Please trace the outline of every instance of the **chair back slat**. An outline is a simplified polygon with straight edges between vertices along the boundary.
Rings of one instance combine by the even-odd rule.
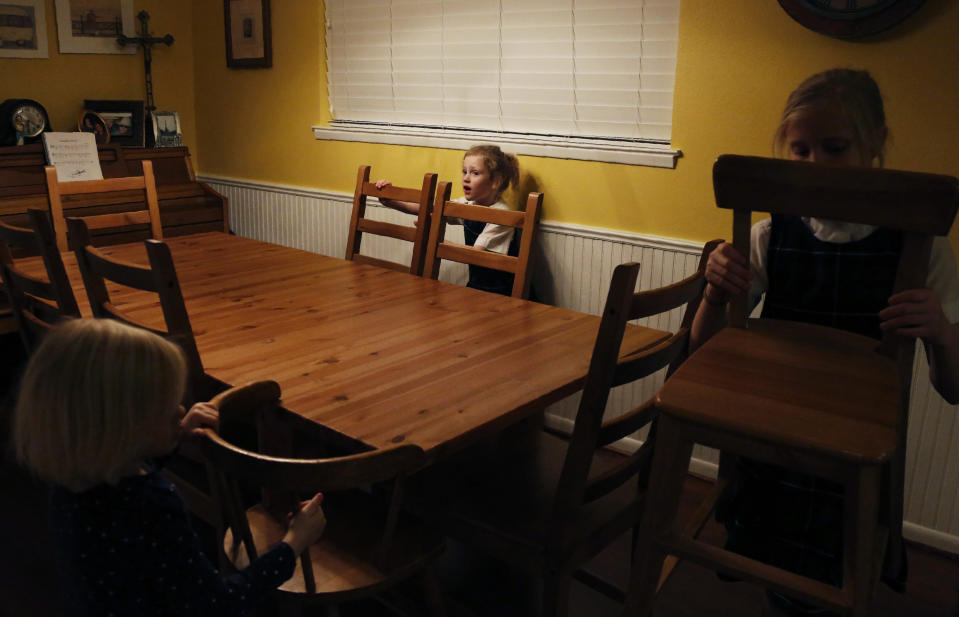
[[[375,183],[369,182],[368,177],[364,177],[364,181],[361,190],[363,195],[380,197],[400,201],[419,203],[423,196],[422,188],[412,188],[395,186],[391,185],[383,188],[376,188]],[[426,174],[425,182],[429,176],[433,176],[435,174]],[[360,169],[364,168],[369,169],[369,166],[364,166]]]
[[[649,375],[662,368],[670,366],[673,362],[688,346],[690,329],[686,327],[680,327],[674,334],[664,341],[651,348],[627,356],[621,360],[615,369],[612,385],[617,386],[632,382]]]
[[[390,448],[341,457],[322,459],[295,459],[276,457],[252,452],[231,444],[212,431],[208,431],[203,446],[204,454],[218,470],[244,477],[256,484],[282,490],[325,491],[343,490],[394,478],[400,470],[413,470],[424,460],[423,449],[411,444],[398,445]]]
[[[452,185],[447,182],[441,182],[436,192],[433,208],[433,219],[428,241],[423,276],[434,279],[438,278],[441,261],[446,260],[493,269],[514,274],[511,297],[528,298],[533,269],[531,264],[536,238],[538,222],[543,200],[542,193],[529,193],[524,212],[502,210],[450,201]],[[445,241],[447,219],[469,220],[513,227],[520,236],[519,250],[516,257],[476,249]]]
[[[158,240],[163,238],[162,224],[152,162],[148,160],[142,160],[143,176],[138,176],[78,181],[60,181],[55,166],[46,166],[45,170],[50,214],[57,245],[60,251],[68,250],[68,231],[65,219],[65,205],[80,206],[71,208],[69,216],[76,218],[89,218],[88,229],[110,229],[141,225],[149,225],[151,237]],[[139,204],[139,208],[122,212],[90,213],[90,209],[116,204],[128,205],[132,202]],[[80,203],[66,202],[64,197],[82,196]]]
[[[422,185],[419,189],[406,187],[390,186],[380,189],[370,182],[370,166],[365,165],[358,168],[345,259],[418,275],[422,273],[426,241],[430,226],[430,214],[438,176],[431,173],[424,174]],[[367,198],[371,196],[418,204],[415,227],[379,221],[366,218]],[[361,255],[362,238],[364,233],[382,236],[412,242],[412,256],[409,264],[401,264],[384,259]]]
[[[126,227],[136,225],[149,225],[151,221],[148,211],[132,211],[130,212],[125,212],[86,216],[84,219],[89,229],[106,229]]]
[[[626,458],[624,462],[598,475],[587,484],[583,493],[583,503],[588,504],[602,498],[637,476],[650,465],[652,456],[652,447],[641,447]]]
[[[516,274],[521,266],[518,258],[488,251],[478,251],[468,246],[449,243],[442,243],[436,249],[435,257],[437,261],[444,259],[498,270]]]
[[[522,227],[525,223],[525,212],[506,210],[502,210],[481,206],[450,201],[444,205],[444,216],[451,218],[457,218],[514,227]]]
[[[358,223],[358,229],[362,232],[388,237],[411,242],[415,241],[417,233],[417,229],[396,225],[396,224],[368,219],[361,219]]]
[[[87,259],[91,267],[101,276],[106,279],[121,285],[144,291],[157,292],[152,270],[148,267],[142,266],[135,263],[111,259],[96,247],[89,247]],[[78,222],[85,224],[81,219],[68,219],[68,223]]]
[[[959,179],[943,175],[865,167],[841,167],[769,158],[733,155],[720,155],[714,164],[713,179],[717,206],[726,209],[768,212],[774,214],[814,217],[866,224],[934,235],[947,235],[959,206]]]
[[[355,254],[352,261],[358,263],[396,271],[409,273],[409,267],[404,264],[401,264],[383,259],[361,254]]]
[[[9,285],[14,284],[21,294],[26,294],[52,300],[56,297],[53,286],[48,280],[39,278],[29,273],[25,273],[15,268],[11,265],[3,264],[4,268],[4,282]]]

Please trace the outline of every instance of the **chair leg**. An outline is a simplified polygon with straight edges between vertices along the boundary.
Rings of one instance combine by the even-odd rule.
[[[335,604],[329,604],[323,606],[323,614],[327,617],[339,617],[340,615],[339,605]]]
[[[568,617],[569,605],[569,598],[572,576],[569,571],[548,571],[544,576],[542,591],[542,617]]]
[[[682,424],[666,415],[660,416],[654,452],[649,486],[639,533],[636,557],[632,563],[630,584],[623,614],[632,617],[645,617],[651,614],[661,570],[667,553],[662,541],[672,532],[685,477],[687,473],[693,445],[682,438]]]
[[[287,598],[282,598],[283,597],[277,599],[276,607],[278,617],[302,617],[302,607],[300,602]]]
[[[421,578],[428,611],[432,617],[445,617],[446,613],[442,592],[436,573],[433,567],[429,567],[424,572]]]
[[[844,592],[851,594],[853,617],[866,617],[869,613],[874,589],[873,579],[879,576],[881,564],[876,562],[879,551],[877,544],[877,515],[879,498],[880,470],[878,466],[860,467],[847,483],[844,502],[845,509],[844,576],[843,582]]]

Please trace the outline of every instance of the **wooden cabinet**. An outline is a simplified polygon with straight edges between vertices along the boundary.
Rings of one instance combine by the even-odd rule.
[[[105,145],[98,148],[104,177],[118,177],[142,174],[142,160],[152,160],[156,180],[164,237],[170,237],[208,231],[228,231],[227,199],[196,179],[187,147],[167,148],[127,148]],[[30,208],[48,209],[44,170],[45,160],[41,143],[13,147],[0,147],[0,219],[11,224],[24,226],[28,225],[26,210]],[[65,212],[68,216],[72,208],[87,215],[143,208],[139,196],[118,194],[108,203],[93,203],[82,195],[64,202]],[[125,242],[149,237],[149,231],[134,230],[125,234],[112,234],[110,242]]]

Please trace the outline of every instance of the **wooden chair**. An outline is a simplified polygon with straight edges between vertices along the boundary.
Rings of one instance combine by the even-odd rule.
[[[410,273],[418,276],[422,273],[423,265],[425,240],[430,228],[430,209],[436,188],[437,174],[424,174],[422,187],[418,189],[392,186],[379,190],[370,180],[370,166],[360,166],[358,172],[345,259],[358,262]],[[417,203],[419,207],[415,227],[412,227],[365,218],[367,196],[381,197],[394,200]],[[371,234],[404,240],[412,243],[412,256],[409,264],[402,264],[361,254],[361,242],[363,233]]]
[[[237,568],[244,568],[261,552],[279,542],[287,528],[286,513],[295,510],[302,495],[324,492],[323,506],[328,522],[322,538],[302,554],[293,577],[278,589],[280,605],[297,613],[300,606],[315,604],[332,605],[376,594],[412,577],[423,576],[429,590],[433,614],[441,614],[441,603],[429,567],[443,549],[442,537],[401,510],[404,476],[424,463],[424,453],[417,445],[404,445],[340,457],[316,459],[279,458],[242,449],[207,428],[201,446],[214,481],[216,500],[229,526],[221,544],[227,560]],[[276,382],[261,382],[222,393],[217,400],[222,421],[254,421],[253,414],[258,414],[260,428],[270,425],[268,413],[275,411],[281,394]],[[245,482],[263,490],[264,500],[247,509],[244,501]],[[386,490],[370,492],[364,489],[374,483]]]
[[[109,230],[136,225],[148,225],[152,239],[163,240],[162,228],[152,162],[148,160],[142,160],[143,176],[138,176],[80,181],[59,181],[55,166],[45,166],[50,211],[58,247],[61,252],[68,250],[67,233],[64,210],[64,196],[82,196],[86,199],[95,199],[95,214],[81,215],[90,230]],[[115,212],[116,205],[129,203],[131,191],[141,191],[146,210]],[[79,217],[79,212],[71,212],[70,216]],[[85,201],[83,205],[88,206],[94,203]]]
[[[94,317],[114,319],[130,325],[148,330],[177,344],[184,351],[188,372],[188,385],[184,403],[185,408],[199,401],[204,401],[230,387],[205,373],[184,302],[170,251],[164,242],[153,239],[144,241],[149,266],[114,260],[100,249],[92,246],[85,220],[71,217],[66,222]],[[164,468],[164,474],[177,485],[194,513],[205,521],[215,526],[220,522],[200,461],[198,450],[185,444]],[[106,283],[157,294],[163,315],[164,329],[144,323],[113,303]]]
[[[415,487],[414,508],[449,535],[477,551],[516,565],[542,581],[541,615],[560,616],[567,615],[569,588],[574,577],[621,602],[625,593],[608,583],[578,568],[614,540],[637,525],[645,495],[645,480],[651,458],[652,441],[648,440],[628,458],[599,452],[606,446],[637,431],[654,420],[654,410],[649,402],[604,423],[603,418],[611,388],[640,379],[672,364],[677,365],[685,357],[690,327],[704,288],[705,257],[719,241],[714,241],[705,248],[697,272],[680,282],[659,289],[634,293],[640,264],[622,264],[615,269],[571,436],[564,438],[543,430],[524,440],[498,440],[496,453],[483,457],[480,469],[470,475],[459,465],[424,471]],[[620,358],[620,347],[628,320],[659,314],[686,305],[680,328],[663,342]]]
[[[642,549],[633,568],[632,599],[627,615],[649,615],[664,557],[669,553],[831,610],[866,616],[888,539],[887,567],[896,573],[900,560],[905,440],[915,342],[887,332],[880,346],[874,339],[822,326],[765,319],[747,321],[746,301],[731,303],[728,326],[699,348],[662,388],[654,403],[660,414],[649,492],[658,498],[647,502],[639,539]],[[839,588],[764,564],[698,540],[694,532],[699,525],[675,520],[680,492],[694,443],[821,477],[843,484],[843,586]],[[734,210],[734,246],[748,256],[751,211],[755,209],[776,213],[857,222],[903,230],[903,244],[894,290],[924,287],[932,236],[947,234],[959,205],[959,182],[953,177],[865,168],[839,168],[792,161],[724,155],[713,166],[717,206]]]
[[[80,318],[80,313],[61,256],[55,245],[48,215],[43,211],[31,209],[29,215],[32,229],[17,227],[0,222],[0,273],[8,294],[16,323],[27,355],[31,354],[45,333],[57,322],[65,318]],[[47,276],[46,281],[20,269],[13,259],[13,250],[19,250],[25,253],[38,253],[42,256]]]
[[[529,193],[525,212],[501,210],[449,201],[451,193],[451,183],[441,182],[437,191],[433,211],[433,218],[423,275],[437,280],[441,259],[508,272],[514,275],[511,297],[527,299],[532,275],[531,260],[533,254],[537,223],[543,199],[542,193]],[[445,233],[448,217],[514,227],[521,236],[519,254],[515,257],[482,250],[445,241]]]

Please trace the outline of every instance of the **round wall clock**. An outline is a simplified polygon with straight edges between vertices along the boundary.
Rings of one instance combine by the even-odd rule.
[[[783,9],[795,20],[804,26],[819,33],[840,38],[856,38],[881,32],[901,22],[918,9],[925,0],[778,0]]]

